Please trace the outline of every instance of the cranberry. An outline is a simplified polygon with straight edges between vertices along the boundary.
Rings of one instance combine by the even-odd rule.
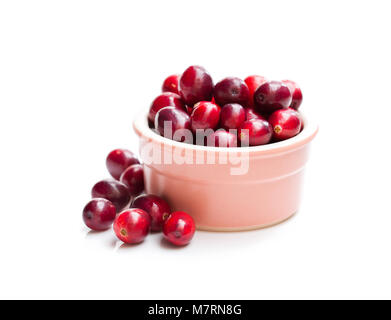
[[[91,199],[84,208],[83,213],[83,219],[85,223],[90,229],[98,231],[109,229],[113,222],[116,216],[116,209],[114,205],[108,200],[101,198]]]
[[[289,107],[291,103],[292,99],[292,95],[287,85],[279,81],[268,81],[263,84],[255,91],[254,96],[254,109],[261,113],[270,113],[276,110]]]
[[[140,163],[136,156],[130,151],[125,149],[118,149],[111,151],[108,155],[106,159],[106,166],[109,172],[115,179],[119,180],[120,177],[122,173],[125,169],[131,165]]]
[[[243,123],[246,119],[246,114],[245,110],[241,105],[236,103],[231,103],[233,104],[228,104],[224,105],[221,111],[221,115],[220,126],[223,128],[227,130],[232,129],[237,129],[241,127]]]
[[[126,243],[131,244],[139,243],[143,241],[148,234],[150,230],[151,219],[148,213],[141,209],[133,208],[124,211],[118,215],[114,222],[113,228],[115,233],[120,240]]]
[[[276,111],[269,117],[269,121],[273,129],[273,137],[277,140],[283,140],[288,139],[298,134],[300,131],[302,123],[300,114],[293,109],[289,108],[287,109],[281,109]]]
[[[217,105],[211,102],[206,101],[202,101],[195,104],[191,116],[191,127],[194,132],[198,129],[206,130],[207,129],[214,129],[218,126],[220,118],[220,112],[221,108]]]
[[[288,80],[283,80],[282,82],[287,85],[290,90],[291,90],[292,96],[292,101],[290,105],[290,108],[297,110],[300,106],[302,102],[303,98],[301,89],[300,88],[294,81]]]
[[[120,182],[115,180],[107,179],[99,182],[94,185],[91,192],[93,198],[103,198],[111,201],[116,208],[117,212],[119,212],[123,209],[129,204],[131,197],[127,186]]]
[[[244,123],[242,127],[239,131],[239,135],[242,145],[246,145],[253,146],[261,145],[269,143],[272,137],[272,128],[268,121],[260,119],[252,119],[254,120],[249,120]]]
[[[199,66],[191,66],[185,70],[180,79],[180,87],[179,92],[185,103],[191,106],[200,101],[211,101],[213,94],[213,81],[210,75],[203,67]]]
[[[151,219],[151,231],[161,231],[163,226],[164,221],[167,219],[171,212],[171,210],[167,202],[161,198],[155,195],[150,194],[148,195],[144,195],[140,196],[133,201],[132,207],[141,209],[145,211],[150,215]]]
[[[246,110],[245,108],[246,114],[246,120],[260,119],[265,120],[266,120],[266,118],[252,109],[248,108]]]
[[[163,228],[163,233],[165,238],[170,242],[175,245],[180,246],[185,245],[189,243],[193,237],[195,232],[195,225],[194,221],[192,217],[186,213],[181,211],[177,211],[172,213],[165,222]]]
[[[259,86],[266,82],[267,80],[265,77],[257,75],[251,75],[253,76],[249,76],[244,80],[247,85],[249,89],[250,95],[249,103],[249,107],[253,108],[254,106],[253,96],[255,91],[259,88]]]
[[[245,107],[249,106],[248,105],[250,94],[249,90],[245,82],[239,78],[233,77],[229,77],[224,79],[215,85],[214,92],[214,97],[218,105],[224,105],[230,103],[238,103]]]
[[[140,194],[140,193],[144,191],[144,183],[143,166],[139,164],[135,164],[127,168],[122,174],[120,178],[120,181],[125,184],[128,188],[131,196],[136,196]]]
[[[226,131],[222,129],[219,129],[209,136],[208,135],[207,142],[208,147],[209,146],[222,147],[237,147],[237,136],[234,134],[230,132]]]
[[[167,138],[181,142],[185,142],[192,143],[192,136],[186,136],[186,130],[188,130],[191,135],[190,129],[191,130],[190,118],[188,114],[183,111],[173,107],[167,107],[160,110],[157,114],[155,120],[155,127],[161,135]]]
[[[171,92],[165,92],[155,98],[150,107],[148,118],[150,125],[153,125],[155,120],[156,115],[158,111],[165,107],[175,107],[181,110],[186,111],[187,111],[186,107],[179,95]]]
[[[179,94],[179,81],[180,75],[176,74],[172,75],[171,75],[164,80],[162,87],[162,92],[171,92],[177,94]]]

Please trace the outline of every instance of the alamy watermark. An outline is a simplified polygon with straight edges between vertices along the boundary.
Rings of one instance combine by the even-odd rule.
[[[249,167],[249,153],[247,148],[241,148],[249,146],[248,135],[248,130],[241,130],[240,135],[240,143],[241,147],[233,148],[227,146],[228,142],[223,139],[219,141],[219,148],[193,148],[189,147],[182,148],[168,144],[161,144],[151,141],[143,144],[140,153],[141,157],[146,164],[162,164],[166,165],[175,164],[182,165],[186,164],[191,165],[216,165],[214,164],[229,165],[230,175],[244,175],[248,173]],[[215,131],[211,129],[203,130],[199,129],[194,133],[188,129],[178,129],[173,133],[171,121],[165,121],[163,136],[169,139],[192,145],[195,141],[196,145],[213,147],[216,144],[212,135]],[[228,131],[236,136],[238,135],[237,129],[231,129]]]

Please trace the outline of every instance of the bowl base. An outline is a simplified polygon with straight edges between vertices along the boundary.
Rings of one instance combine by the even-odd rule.
[[[213,227],[196,225],[196,229],[200,231],[215,232],[234,232],[247,231],[251,231],[266,228],[275,226],[288,220],[296,214],[296,211],[283,219],[271,223],[258,225],[239,227]]]

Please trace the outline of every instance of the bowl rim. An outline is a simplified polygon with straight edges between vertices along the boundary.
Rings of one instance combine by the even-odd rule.
[[[294,150],[303,146],[310,142],[316,135],[319,129],[317,122],[311,117],[312,121],[308,121],[307,112],[304,113],[300,111],[303,121],[303,130],[295,136],[289,139],[259,146],[239,147],[219,147],[203,146],[191,144],[175,141],[159,135],[159,134],[149,127],[147,118],[148,112],[143,111],[137,115],[133,122],[133,129],[140,138],[142,137],[159,144],[165,145],[169,145],[176,148],[189,149],[196,151],[221,152],[235,152],[233,153],[243,152],[262,155],[279,153]]]

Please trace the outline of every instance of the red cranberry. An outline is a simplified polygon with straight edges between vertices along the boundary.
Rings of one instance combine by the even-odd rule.
[[[300,88],[294,81],[288,80],[283,80],[282,82],[287,85],[290,90],[291,90],[292,96],[292,101],[290,105],[290,108],[297,110],[300,106],[302,102],[303,98],[301,89]]]
[[[192,217],[186,213],[181,211],[177,211],[172,213],[165,222],[163,228],[163,233],[165,238],[170,242],[175,245],[180,246],[185,245],[189,243],[193,237],[195,232],[195,225],[194,221]]]
[[[113,228],[115,233],[120,240],[126,243],[131,244],[139,243],[143,241],[148,234],[150,230],[151,219],[148,213],[141,209],[133,208],[124,211],[118,215],[114,222]]]
[[[155,195],[150,194],[148,195],[144,195],[140,196],[133,201],[132,207],[141,209],[145,211],[150,215],[151,219],[151,231],[161,231],[163,226],[164,221],[167,219],[171,212],[171,210],[167,202],[161,198]]]
[[[116,209],[114,205],[108,200],[101,198],[91,199],[84,208],[83,213],[83,219],[85,223],[90,229],[98,231],[109,229],[114,221],[116,214]]]
[[[284,108],[288,108],[291,103],[292,99],[292,95],[287,85],[279,81],[268,81],[263,84],[255,91],[254,96],[254,106],[255,110],[261,113],[270,113],[276,110]]]
[[[272,137],[272,128],[268,121],[260,119],[254,119],[245,122],[242,127],[239,131],[239,135],[242,145],[246,145],[253,146],[261,145],[269,143]]]
[[[120,177],[122,173],[125,169],[131,165],[140,163],[136,156],[130,151],[125,149],[118,149],[111,151],[108,155],[106,159],[106,166],[109,172],[115,179],[119,180]]]
[[[171,92],[177,94],[179,94],[179,81],[180,75],[176,74],[175,75],[171,75],[164,80],[162,87],[162,92]]]
[[[253,108],[254,106],[253,96],[255,91],[259,88],[259,86],[266,82],[267,80],[265,77],[257,75],[251,75],[253,76],[249,76],[244,80],[247,85],[249,89],[250,95],[249,103],[249,107]]]
[[[111,201],[116,208],[117,212],[119,212],[125,208],[129,204],[131,197],[128,189],[126,185],[121,182],[114,180],[106,179],[108,180],[103,180],[95,184],[92,189],[91,193],[93,198],[103,198]]]
[[[221,115],[220,124],[221,127],[227,130],[232,129],[237,129],[241,127],[243,123],[246,119],[246,114],[245,110],[241,105],[236,103],[231,103],[233,104],[228,104],[224,105],[221,111]]]
[[[245,108],[246,114],[246,120],[260,119],[265,120],[266,120],[266,118],[252,109],[248,108],[246,110]]]
[[[248,105],[250,94],[249,90],[245,82],[239,78],[233,77],[229,77],[224,79],[215,85],[214,92],[214,97],[218,105],[224,105],[230,103],[237,103],[245,107],[249,106]]]
[[[167,107],[160,110],[157,114],[155,120],[155,127],[161,135],[167,138],[181,142],[186,142],[191,143],[190,138],[192,139],[192,136],[185,137],[187,129],[191,134],[191,128],[190,119],[189,115],[185,112],[176,108],[172,107]]]
[[[185,103],[191,106],[200,101],[211,101],[213,94],[213,81],[210,75],[203,67],[199,66],[191,66],[185,70],[180,79],[180,87],[179,92]]]
[[[120,181],[125,184],[128,188],[131,196],[136,196],[140,194],[140,193],[144,191],[144,183],[143,166],[139,164],[135,164],[127,168],[122,174],[120,178]]]
[[[186,107],[179,95],[171,92],[165,92],[163,93],[157,97],[155,99],[151,104],[148,116],[148,120],[151,125],[153,125],[155,120],[155,117],[158,111],[165,107],[175,107],[181,110],[186,111],[187,111]]]
[[[209,136],[208,136],[207,140],[207,144],[208,146],[223,147],[237,147],[237,136],[234,134],[230,132],[226,131],[222,129],[219,129]]]
[[[300,131],[302,123],[300,114],[293,109],[289,108],[287,109],[281,109],[276,111],[269,117],[269,121],[273,129],[273,137],[277,140],[283,140],[288,139],[298,134]]]
[[[220,112],[221,108],[217,105],[211,102],[206,101],[202,101],[195,104],[191,116],[191,127],[194,132],[198,129],[203,129],[201,130],[210,129],[214,129],[218,126],[220,118]]]

